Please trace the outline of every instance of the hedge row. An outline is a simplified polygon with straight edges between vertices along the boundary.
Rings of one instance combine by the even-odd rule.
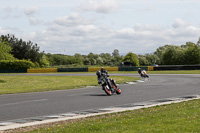
[[[1,60],[0,63],[0,69],[29,69],[35,67],[35,64],[33,62],[25,60],[11,60],[13,61],[9,60]]]

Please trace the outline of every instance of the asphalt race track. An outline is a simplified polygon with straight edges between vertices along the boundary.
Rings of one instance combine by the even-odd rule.
[[[163,75],[159,74],[151,74],[150,77],[150,81],[140,82],[135,83],[137,84],[131,84],[119,85],[122,91],[122,95],[117,95],[107,96],[100,86],[89,88],[91,87],[80,89],[68,90],[45,92],[28,93],[20,94],[16,94],[0,95],[0,122],[33,117],[51,115],[76,111],[99,108],[108,108],[108,107],[120,105],[132,103],[143,102],[165,98],[180,97],[200,94],[200,75],[194,75],[190,74],[186,75],[173,75],[167,74]],[[127,76],[137,76],[139,75],[134,75],[124,74]],[[67,74],[62,74],[62,76],[67,76]],[[49,75],[45,74],[48,76],[53,76],[54,74]],[[122,74],[116,74],[119,75],[124,75]]]

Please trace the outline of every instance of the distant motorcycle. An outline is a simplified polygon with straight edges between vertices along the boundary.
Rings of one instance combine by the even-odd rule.
[[[141,70],[139,67],[138,72],[142,78],[149,78],[149,77],[146,71],[145,70]]]
[[[101,84],[102,88],[105,92],[106,94],[110,96],[115,93],[119,95],[120,93],[121,95],[121,89],[116,85],[115,80],[114,80],[110,78],[108,78],[108,75],[104,73],[102,73],[99,71],[98,70],[97,75],[98,77],[100,74],[101,81],[98,83]]]
[[[141,77],[145,78],[149,78],[149,77],[146,71],[144,70],[142,70],[140,76],[141,74]]]

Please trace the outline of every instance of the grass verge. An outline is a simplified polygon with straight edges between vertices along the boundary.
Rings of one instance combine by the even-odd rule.
[[[106,133],[104,132],[111,133],[125,133],[146,132],[150,133],[161,132],[165,132],[169,133],[174,132],[178,132],[182,133],[189,132],[200,132],[200,127],[199,129],[200,121],[200,99],[194,100],[179,103],[175,103],[168,105],[157,106],[153,107],[136,110],[110,114],[82,119],[77,120],[73,121],[67,121],[46,125],[42,128],[34,127],[30,127],[17,130],[20,131],[26,131],[30,133],[65,133],[63,132],[70,133]]]
[[[17,75],[19,76],[0,76],[0,94],[6,94],[21,93],[34,92],[49,91],[56,90],[71,89],[82,88],[86,86],[93,86],[98,85],[96,76],[35,76],[23,76]],[[135,81],[139,79],[139,78],[132,77],[118,76],[111,76],[112,78],[116,80],[117,83],[124,83],[130,81]]]
[[[175,70],[177,71],[171,70],[167,70],[169,71],[147,71],[148,74],[200,74],[200,70]],[[109,75],[110,73],[123,74],[138,74],[138,72],[136,71],[108,71]],[[58,72],[58,74],[86,74],[91,73],[95,74],[95,72]],[[9,74],[7,75],[12,74],[14,73],[12,73],[0,73],[0,75],[3,74],[1,75]],[[15,73],[18,74],[28,74],[26,73]],[[40,74],[39,73],[35,73],[36,76],[36,74]],[[33,72],[32,74],[34,75],[34,74]]]
[[[178,70],[174,71],[172,70],[170,71],[147,71],[148,74],[200,74],[200,70]],[[117,73],[132,74],[138,74],[138,72],[136,71],[118,71],[114,72],[108,72],[111,73]]]
[[[7,81],[1,80],[0,79],[0,83],[5,83]]]

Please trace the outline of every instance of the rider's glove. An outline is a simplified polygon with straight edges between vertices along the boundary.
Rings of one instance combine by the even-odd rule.
[[[99,81],[98,84],[101,84],[103,82]]]

